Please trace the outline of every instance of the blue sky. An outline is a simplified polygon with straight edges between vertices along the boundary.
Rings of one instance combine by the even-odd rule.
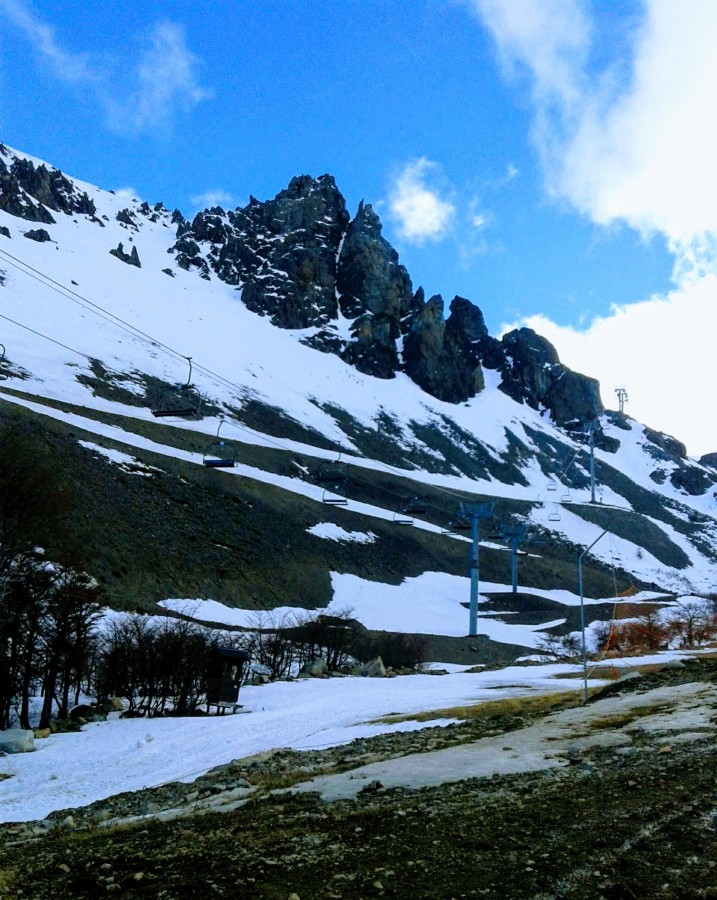
[[[0,139],[105,189],[131,188],[142,198],[192,212],[209,201],[231,206],[275,195],[296,174],[332,173],[353,212],[361,198],[374,204],[415,285],[450,300],[456,292],[479,304],[493,333],[508,324],[530,323],[554,342],[567,364],[601,378],[605,404],[614,406],[613,387],[626,383],[636,417],[687,440],[691,453],[717,451],[717,431],[704,423],[697,429],[678,398],[704,380],[690,337],[716,324],[712,299],[717,201],[713,160],[717,157],[706,101],[716,85],[717,5],[708,0],[628,0],[606,3],[583,0],[219,0],[203,3],[166,0],[161,4],[0,0]]]

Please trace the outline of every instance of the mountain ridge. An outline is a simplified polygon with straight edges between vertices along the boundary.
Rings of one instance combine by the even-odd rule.
[[[522,521],[549,542],[540,567],[529,555],[521,563],[531,584],[545,589],[572,578],[573,554],[609,526],[612,546],[597,544],[586,583],[599,594],[607,589],[602,566],[617,565],[621,580],[671,590],[709,590],[715,579],[715,469],[688,458],[681,443],[602,406],[597,381],[564,368],[550,343],[526,328],[491,338],[478,306],[456,297],[444,319],[442,299],[416,292],[368,203],[351,220],[332,178],[301,176],[271,202],[255,200],[232,214],[216,207],[187,222],[180,212],[104,192],[2,146],[0,152],[0,265],[6,276],[0,292],[5,358],[0,365],[4,406],[22,404],[28,414],[70,421],[63,459],[79,482],[85,475],[88,451],[71,450],[73,432],[136,456],[172,474],[162,488],[171,506],[195,516],[180,479],[199,483],[217,512],[204,536],[225,546],[240,546],[243,528],[255,553],[219,564],[212,553],[198,552],[180,515],[169,530],[150,522],[174,562],[155,580],[151,552],[133,574],[131,546],[92,547],[106,583],[129,606],[164,599],[170,591],[269,606],[288,592],[305,604],[313,594],[321,606],[330,596],[331,554],[317,553],[316,542],[299,536],[322,520],[347,523],[356,532],[381,526],[379,540],[365,549],[360,577],[385,581],[435,565],[452,539],[443,535],[462,503],[496,500],[494,531]],[[206,417],[196,422],[156,423],[150,412],[161,396],[186,380],[190,353]],[[225,441],[258,462],[235,480],[196,469],[223,420]],[[411,496],[431,494],[431,508],[412,524],[430,532],[416,541],[412,528],[395,533],[394,523]],[[239,532],[224,535],[221,510],[233,508],[229,494],[245,499]],[[115,464],[102,458],[91,465],[117,486],[138,476],[120,475]],[[486,572],[499,581],[506,560],[505,550],[485,551]],[[286,519],[288,542],[267,540],[277,515]],[[41,216],[50,241],[21,240]],[[120,502],[111,512],[107,499],[93,515],[128,517]],[[598,503],[589,503],[592,441]],[[270,563],[288,553],[297,575]],[[459,572],[462,553],[451,548],[448,571]],[[154,442],[149,456],[139,437],[151,429]],[[348,476],[322,481],[322,467]],[[346,507],[330,508],[326,494],[344,499]],[[279,492],[258,486],[271,476]],[[145,481],[154,490],[162,477],[151,475]],[[424,561],[420,560],[424,539],[431,545]],[[181,561],[195,559],[194,571]]]

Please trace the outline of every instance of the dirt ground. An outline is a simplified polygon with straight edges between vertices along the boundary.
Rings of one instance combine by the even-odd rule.
[[[133,898],[227,897],[314,900],[318,898],[456,898],[467,897],[601,900],[717,897],[717,766],[714,728],[717,663],[709,661],[653,673],[612,686],[602,698],[595,698],[593,730],[631,735],[628,742],[570,752],[559,766],[541,772],[476,778],[421,789],[387,788],[367,780],[355,800],[323,801],[316,793],[287,793],[286,789],[319,773],[356,773],[360,765],[510,735],[577,703],[574,698],[493,708],[450,728],[381,736],[319,754],[285,751],[231,764],[189,785],[175,785],[104,801],[87,809],[54,814],[46,822],[1,827],[0,896],[11,898],[79,898],[112,895]],[[614,713],[626,693],[699,682],[705,685],[701,724],[693,725],[678,707]],[[239,808],[199,813],[197,802],[219,803],[243,795]],[[157,820],[168,809],[180,810],[175,818]]]

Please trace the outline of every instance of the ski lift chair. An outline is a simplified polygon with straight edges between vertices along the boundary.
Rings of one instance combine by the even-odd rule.
[[[322,502],[328,505],[337,506],[346,506],[348,502],[347,498],[332,493],[328,490],[324,490],[322,496]]]
[[[192,367],[192,357],[187,357],[189,364],[189,375],[186,383],[177,385],[163,392],[158,403],[150,410],[156,418],[174,418],[197,419],[202,418],[201,411],[202,397],[191,383]]]
[[[0,380],[7,380],[8,376],[3,370],[6,356],[6,352],[4,344],[0,344]]]
[[[415,496],[404,504],[401,511],[407,515],[425,515],[428,510],[426,502],[421,497]]]
[[[403,510],[394,512],[393,517],[393,523],[397,525],[404,526],[409,526],[413,525],[413,519],[406,516]]]
[[[348,471],[345,463],[341,463],[341,452],[339,452],[336,460],[325,462],[319,465],[318,469],[314,472],[314,478],[320,483],[329,483],[340,482],[344,480],[348,477]]]
[[[227,443],[219,438],[219,432],[224,422],[223,418],[218,425],[216,440],[207,446],[204,452],[203,459],[203,466],[210,468],[232,468],[236,466],[236,448],[232,445]]]
[[[463,516],[460,516],[449,523],[449,527],[453,532],[470,531],[472,527],[471,520]]]
[[[548,518],[549,521],[556,522],[560,521],[561,519],[560,511],[557,503],[552,505],[553,507],[550,512]]]

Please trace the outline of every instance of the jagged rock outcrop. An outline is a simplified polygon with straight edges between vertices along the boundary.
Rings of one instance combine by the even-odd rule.
[[[141,264],[136,246],[133,246],[130,254],[126,253],[123,248],[123,243],[119,241],[118,248],[110,249],[109,253],[119,259],[123,262],[136,267],[141,268]]]
[[[422,388],[439,399],[455,403],[464,401],[476,395],[484,386],[483,374],[479,359],[479,341],[488,333],[479,309],[465,299],[456,296],[451,304],[451,313],[448,319],[444,319],[444,304],[440,295],[436,295],[415,312],[410,330],[405,339],[403,353],[406,373]]]
[[[264,202],[251,198],[247,206],[228,213],[217,207],[196,215],[190,226],[179,223],[177,242],[174,247],[179,265],[185,268],[192,266],[201,267],[201,259],[225,282],[242,287],[242,301],[253,311],[270,317],[273,324],[283,328],[300,329],[325,326],[337,318],[336,267],[339,248],[349,220],[344,201],[332,176],[324,175],[316,179],[306,176],[298,176],[272,200]],[[200,244],[212,245],[203,249]]]
[[[226,212],[218,206],[197,214],[190,224],[177,210],[171,218],[177,225],[177,240],[170,250],[181,269],[196,270],[207,279],[213,272],[220,280],[241,288],[244,305],[280,327],[307,330],[300,340],[320,350],[335,353],[364,373],[390,379],[401,369],[427,392],[447,402],[462,402],[476,395],[484,386],[483,367],[500,371],[505,392],[537,409],[547,409],[557,424],[575,428],[596,418],[603,411],[597,382],[563,367],[552,345],[528,329],[519,329],[500,341],[490,336],[479,308],[464,298],[455,297],[445,319],[440,295],[426,302],[421,288],[414,295],[410,277],[391,244],[383,237],[381,222],[370,204],[361,203],[353,221],[332,176],[297,176],[272,200],[262,202],[252,197],[247,206]],[[339,319],[350,319],[348,340]]]
[[[0,226],[0,235],[5,236],[3,237],[11,238],[11,234],[9,229],[5,226]]]
[[[400,365],[397,343],[413,305],[413,291],[410,277],[406,269],[398,261],[398,254],[383,236],[380,220],[371,207],[361,201],[356,217],[349,224],[342,244],[337,267],[337,287],[340,311],[345,318],[352,319],[352,340],[341,353],[343,359],[365,373],[384,378],[393,378]]]
[[[115,217],[118,222],[134,229],[134,230],[138,230],[138,226],[133,212],[128,208],[124,208],[118,212]]]
[[[717,452],[705,454],[700,457],[699,462],[703,465],[717,470]]]
[[[31,229],[24,233],[24,237],[40,243],[47,242],[52,240],[50,234],[45,229],[39,228],[41,229]]]
[[[574,372],[562,364],[555,349],[551,343],[528,328],[519,328],[503,336],[501,343],[504,354],[504,361],[500,369],[502,377],[500,388],[518,402],[524,402],[536,409],[547,409],[555,423],[562,427],[576,428],[597,418],[604,410],[600,397],[599,384],[596,379]]]
[[[0,144],[0,209],[10,214],[30,221],[53,225],[55,221],[49,210],[66,214],[83,214],[94,218],[96,211],[95,204],[85,192],[79,190],[59,170],[48,168],[43,164],[37,166],[30,160],[15,156],[5,147]],[[9,166],[5,160],[12,160]]]

